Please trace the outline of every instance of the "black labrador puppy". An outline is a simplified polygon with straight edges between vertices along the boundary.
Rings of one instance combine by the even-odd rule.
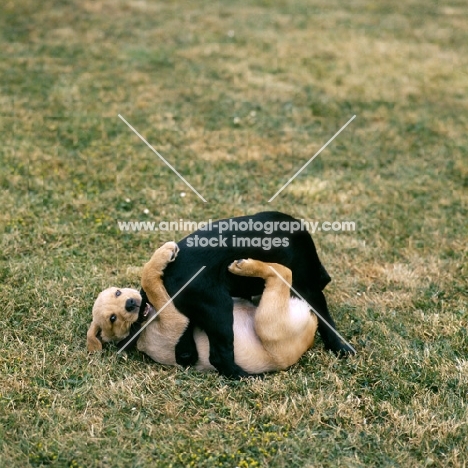
[[[205,229],[198,230],[178,242],[180,250],[176,261],[167,265],[163,280],[168,293],[172,297],[205,265],[204,270],[175,297],[174,303],[178,310],[190,319],[190,324],[176,346],[176,358],[178,363],[185,366],[194,364],[198,358],[192,330],[196,325],[206,332],[210,343],[210,363],[223,375],[237,379],[248,374],[234,362],[233,333],[233,297],[251,298],[262,294],[265,282],[259,278],[251,278],[235,275],[228,271],[228,266],[235,260],[247,258],[282,264],[291,269],[293,276],[293,287],[320,315],[332,328],[328,327],[319,316],[318,329],[326,348],[338,354],[353,354],[354,350],[341,340],[334,331],[335,324],[328,310],[322,289],[332,280],[319,260],[313,240],[300,221],[286,214],[274,211],[216,221]],[[147,298],[142,290],[141,312],[145,309]]]

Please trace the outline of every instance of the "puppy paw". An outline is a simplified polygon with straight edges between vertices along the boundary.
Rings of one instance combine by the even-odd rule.
[[[167,242],[164,244],[155,251],[152,257],[149,262],[145,265],[143,273],[144,275],[146,269],[146,275],[150,270],[152,275],[162,275],[164,270],[169,263],[173,262],[176,258],[180,249],[175,242]]]
[[[228,269],[231,273],[242,276],[260,276],[263,268],[263,263],[256,260],[250,259],[239,259],[241,260],[236,260],[228,266]]]
[[[241,259],[233,262],[227,269],[232,273],[240,276],[257,277],[265,279],[272,277],[276,278],[279,274],[287,283],[291,284],[292,280],[292,274],[288,267],[274,263],[267,263],[262,261],[251,259]]]
[[[163,261],[167,264],[167,263],[174,262],[180,250],[176,242],[170,241],[164,244],[156,250],[155,254]]]
[[[241,271],[241,264],[246,260],[244,259],[239,259],[241,260],[236,260],[233,262],[228,266],[228,270],[232,273],[236,274]]]

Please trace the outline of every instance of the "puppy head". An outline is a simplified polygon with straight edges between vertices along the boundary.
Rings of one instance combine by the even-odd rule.
[[[136,290],[128,288],[121,288],[111,287],[101,292],[98,296],[93,307],[93,320],[87,332],[87,347],[89,352],[102,350],[102,344],[97,336],[100,331],[101,342],[119,341],[125,338],[129,335],[131,325],[137,320],[142,299],[140,293]]]

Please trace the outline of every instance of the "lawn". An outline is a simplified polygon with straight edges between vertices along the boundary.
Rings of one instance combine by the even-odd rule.
[[[463,0],[425,0],[340,2],[336,0],[231,1],[69,0],[6,0],[0,4],[0,204],[0,281],[2,344],[0,356],[0,467],[187,467],[369,467],[460,467],[468,465],[467,203],[468,199],[468,5]],[[216,375],[158,365],[136,352],[119,356],[111,345],[100,354],[89,355],[84,345],[96,293],[110,285],[138,287],[140,268],[159,244],[185,236],[183,232],[120,232],[117,221],[201,221],[274,209],[308,220],[356,222],[355,232],[316,232],[314,237],[321,259],[334,280],[325,291],[339,330],[359,352],[356,357],[340,360],[324,350],[320,341],[289,371],[235,382]],[[272,202],[267,201],[355,114],[357,118]],[[206,204],[124,124],[119,113],[207,200]]]

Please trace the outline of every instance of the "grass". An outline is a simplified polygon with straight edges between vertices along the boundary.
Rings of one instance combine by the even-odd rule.
[[[120,1],[20,0],[0,5],[0,85],[1,282],[3,343],[0,358],[0,465],[17,467],[282,466],[408,466],[459,467],[467,465],[468,414],[467,253],[467,46],[468,8],[464,1],[362,1],[346,5],[335,0],[184,2]],[[98,292],[109,285],[138,286],[139,268],[159,244],[183,234],[166,232],[120,233],[116,220],[202,220],[257,212],[264,209],[278,209],[309,220],[356,220],[355,233],[318,233],[314,236],[322,259],[334,280],[325,292],[340,330],[359,351],[355,358],[340,361],[324,351],[320,342],[291,369],[259,380],[232,382],[216,376],[161,366],[140,355],[117,356],[114,347],[91,357],[84,348],[92,303]],[[117,117],[120,113],[209,200],[204,205]],[[266,202],[354,113],[358,117],[273,203]]]

